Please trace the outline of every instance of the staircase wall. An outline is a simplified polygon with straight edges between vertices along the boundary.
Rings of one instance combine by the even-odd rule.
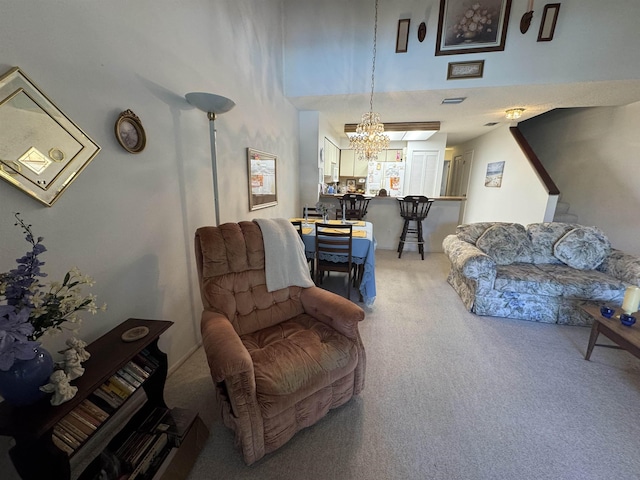
[[[614,247],[636,255],[640,255],[640,222],[638,218],[640,210],[640,145],[636,126],[640,124],[640,102],[619,107],[604,107],[564,110],[556,110],[519,124],[519,128],[562,192],[562,201],[570,204],[571,213],[578,215],[581,224],[598,226],[608,235]]]
[[[460,146],[454,149],[453,156],[467,154],[472,151],[472,163],[467,192],[467,200],[462,218],[463,223],[490,221],[502,221],[526,224],[553,220],[558,195],[550,195],[546,185],[542,181],[511,132],[509,126],[505,125]],[[488,163],[505,161],[502,182],[500,187],[485,186]]]

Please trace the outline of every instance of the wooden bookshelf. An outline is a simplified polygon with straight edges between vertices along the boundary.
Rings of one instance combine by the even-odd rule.
[[[14,437],[16,445],[8,452],[17,471],[23,479],[72,479],[71,463],[74,457],[84,455],[86,445],[93,443],[92,438],[109,432],[104,443],[111,441],[129,427],[129,423],[155,407],[166,407],[163,394],[167,373],[167,355],[158,348],[158,338],[174,323],[170,321],[135,319],[128,319],[86,347],[92,358],[83,363],[85,373],[71,383],[79,388],[73,399],[58,406],[51,406],[48,396],[35,404],[23,407],[13,407],[4,402],[0,404],[0,435]],[[78,447],[71,452],[65,452],[55,445],[52,438],[54,427],[83,401],[89,397],[117,372],[143,351],[148,352],[157,362],[157,366],[140,387],[142,397],[135,392],[114,409]],[[149,333],[141,339],[131,342],[124,342],[120,336],[127,330],[141,326],[149,327]],[[117,413],[121,410],[137,412],[124,418]],[[94,444],[93,451],[99,451]]]

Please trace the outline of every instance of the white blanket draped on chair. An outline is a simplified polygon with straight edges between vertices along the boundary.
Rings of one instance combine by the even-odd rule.
[[[267,289],[270,292],[291,286],[296,286],[307,288],[315,285],[311,278],[305,253],[304,244],[297,231],[288,219],[280,218],[276,219],[254,219],[262,231],[265,253],[265,270]]]

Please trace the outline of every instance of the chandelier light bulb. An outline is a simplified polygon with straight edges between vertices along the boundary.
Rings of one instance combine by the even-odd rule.
[[[378,113],[372,112],[368,112],[362,115],[361,123],[357,125],[355,134],[350,139],[350,148],[354,150],[360,160],[376,160],[379,152],[388,148],[390,140],[388,136],[384,134],[384,126],[380,121],[380,117]]]
[[[509,109],[505,111],[506,117],[507,119],[512,120],[519,119],[522,115],[522,113],[526,110],[523,108],[515,108],[513,109]]]

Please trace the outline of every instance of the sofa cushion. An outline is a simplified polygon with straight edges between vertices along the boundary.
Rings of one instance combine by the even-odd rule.
[[[594,227],[579,227],[569,231],[556,242],[553,248],[554,256],[570,267],[582,270],[589,270],[596,269],[610,253],[611,247],[610,243],[604,233]]]
[[[508,292],[546,296],[552,297],[561,296],[563,289],[562,285],[551,275],[533,264],[519,263],[497,267],[494,289],[499,292]]]
[[[562,286],[562,296],[568,298],[580,299],[621,304],[626,287],[624,282],[616,278],[596,270],[578,270],[563,264],[543,264],[537,266],[543,271],[554,278],[555,282]]]
[[[264,418],[270,418],[291,407],[317,390],[328,386],[353,371],[358,360],[357,347],[355,343],[323,323],[306,314],[302,314],[292,319],[250,334],[243,335],[241,339],[253,361],[257,396]]]
[[[538,264],[550,263],[553,264],[558,264],[562,263],[559,259],[554,256],[553,248],[556,242],[569,231],[581,225],[558,222],[545,222],[543,223],[537,223],[529,224],[526,229],[532,246],[533,263]]]
[[[493,226],[502,224],[507,225],[509,223],[499,222],[478,222],[476,223],[464,224],[456,226],[456,234],[459,239],[475,245],[479,237],[489,228]]]
[[[499,292],[510,292],[522,294],[530,294],[553,297],[560,297],[617,303],[621,302],[626,288],[624,283],[610,276],[595,270],[578,270],[563,264],[518,264],[497,267],[496,279],[494,285],[494,289]]]
[[[522,225],[514,223],[509,224],[499,223],[488,228],[476,241],[476,246],[481,250],[488,255],[499,265],[508,265],[517,261],[525,261],[530,260],[531,254],[530,243],[525,229]]]

